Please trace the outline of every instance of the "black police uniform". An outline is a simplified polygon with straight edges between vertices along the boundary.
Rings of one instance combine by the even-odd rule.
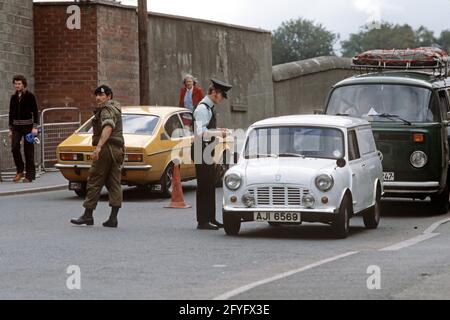
[[[216,143],[214,136],[209,142],[203,141],[198,141],[201,137],[196,137],[197,143],[202,143],[202,152],[201,163],[196,163],[197,187],[196,199],[197,205],[197,220],[199,229],[213,230],[223,226],[217,222],[215,217],[216,213],[215,181],[216,173],[216,165],[207,163],[204,158],[204,152],[206,148],[212,144],[215,145]],[[211,112],[212,116],[206,128],[209,130],[217,129],[217,120],[216,113],[213,106],[210,106],[202,101],[199,106],[202,105],[206,106]],[[230,90],[231,86],[215,79],[211,79],[214,88],[221,90],[224,98],[228,98],[226,92]],[[213,152],[210,156],[214,156]],[[196,120],[194,115],[194,122]]]
[[[207,164],[204,159],[203,153],[208,146],[214,143],[214,138],[209,142],[202,141],[202,151],[201,164],[196,164],[197,188],[196,196],[197,208],[197,221],[200,226],[211,222],[212,223],[216,224],[215,213],[216,215],[215,182],[215,164]],[[203,104],[212,112],[212,117],[207,126],[207,130],[217,129],[217,120],[214,108],[210,108],[207,104]]]

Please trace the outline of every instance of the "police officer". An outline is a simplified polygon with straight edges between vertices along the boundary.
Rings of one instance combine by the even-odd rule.
[[[109,201],[111,208],[111,213],[109,219],[103,225],[104,227],[117,228],[118,224],[117,216],[122,204],[123,197],[121,183],[121,169],[124,159],[124,139],[123,134],[121,109],[119,103],[113,100],[113,91],[107,86],[103,85],[95,90],[95,94],[97,105],[92,123],[93,127],[93,133],[92,144],[96,148],[92,156],[93,161],[87,185],[87,195],[84,203],[85,213],[78,219],[71,220],[71,224],[92,226],[94,223],[93,212],[96,208],[103,186],[106,186],[109,194]]]
[[[201,155],[199,158],[199,153],[195,152],[194,158],[196,166],[197,184],[196,203],[197,201],[197,219],[198,225],[197,229],[202,230],[217,230],[224,226],[217,222],[215,217],[216,213],[215,190],[215,165],[212,159],[213,155],[213,148],[207,147],[214,143],[216,137],[221,137],[225,138],[227,133],[226,129],[217,130],[216,114],[214,110],[216,106],[222,102],[224,98],[227,99],[227,92],[233,87],[222,81],[215,79],[211,79],[212,84],[208,90],[208,94],[199,104],[195,110],[194,114],[195,126],[195,141],[194,148],[201,151]]]

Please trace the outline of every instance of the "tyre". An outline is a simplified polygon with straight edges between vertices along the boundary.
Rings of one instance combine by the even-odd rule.
[[[173,182],[172,184],[173,178],[173,171],[174,167],[173,163],[170,163],[164,172],[163,176],[162,176],[160,181],[161,187],[161,192],[163,197],[166,198],[171,198],[173,189]]]
[[[377,187],[376,199],[374,207],[370,208],[363,216],[364,224],[367,229],[376,229],[378,228],[381,216],[381,195],[379,190]]]
[[[352,213],[351,202],[350,197],[346,196],[343,201],[340,207],[339,212],[334,221],[333,224],[334,233],[338,239],[344,239],[348,237],[350,228],[350,218]]]
[[[450,190],[448,186],[446,186],[443,192],[439,194],[432,195],[431,197],[431,201],[434,211],[439,214],[444,214],[448,213],[449,209],[449,200]]]
[[[225,214],[224,212],[223,217],[223,221],[224,229],[227,235],[231,236],[235,236],[239,234],[241,226],[241,219],[240,217],[233,214],[228,214],[230,213]]]

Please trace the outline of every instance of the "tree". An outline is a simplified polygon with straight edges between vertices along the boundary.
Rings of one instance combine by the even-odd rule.
[[[342,42],[342,54],[346,57],[352,57],[359,53],[375,49],[400,49],[413,48],[425,46],[431,46],[437,41],[433,32],[422,26],[415,30],[407,24],[401,25],[382,22],[379,26],[379,28],[372,28],[368,25],[362,26],[359,33],[350,35],[350,39]]]
[[[333,47],[339,36],[327,30],[320,24],[315,24],[313,21],[300,18],[296,20],[293,19],[283,22],[280,27],[273,32],[272,44],[273,52],[273,65],[302,60],[319,56],[330,55],[335,55]]]
[[[449,53],[450,53],[450,30],[445,30],[441,32],[440,37],[438,40],[438,43],[442,48],[443,49]]]

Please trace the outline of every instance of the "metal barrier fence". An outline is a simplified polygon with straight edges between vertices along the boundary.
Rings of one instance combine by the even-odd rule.
[[[43,110],[41,114],[41,136],[42,138],[41,143],[42,165],[43,169],[46,170],[57,162],[56,150],[57,146],[78,129],[81,124],[81,111],[77,108],[65,107],[63,108],[51,108]],[[78,121],[70,122],[60,122],[56,123],[46,122],[46,118],[52,113],[59,113],[63,111],[65,115],[69,112],[73,112],[77,113]]]
[[[39,138],[41,142],[40,146],[35,146],[35,161],[38,174],[44,170],[49,170],[52,165],[56,163],[57,159],[56,154],[56,147],[76,130],[81,126],[81,111],[77,108],[73,108],[65,107],[63,108],[54,108],[44,109],[40,114]],[[11,141],[9,137],[9,127],[8,123],[9,115],[0,115],[0,181],[2,174],[15,172],[16,169],[14,163],[11,150]],[[60,119],[66,117],[69,112],[75,113],[77,121],[71,121],[49,122],[48,119],[53,114],[54,118]],[[23,147],[21,149],[23,154]]]

